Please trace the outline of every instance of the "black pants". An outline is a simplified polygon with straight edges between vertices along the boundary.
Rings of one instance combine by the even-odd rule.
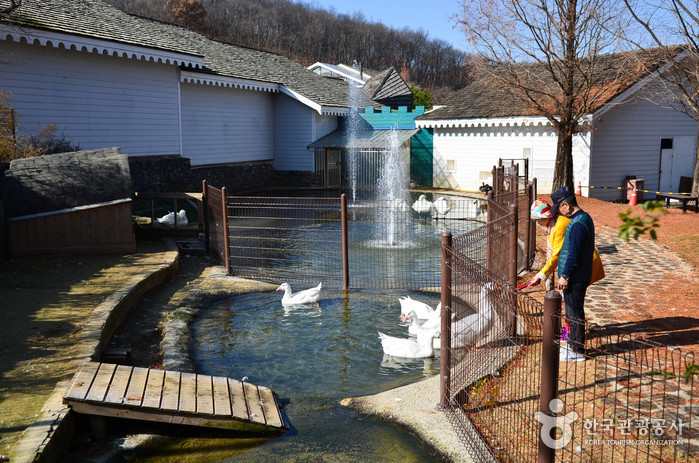
[[[567,289],[563,291],[566,320],[570,327],[570,334],[568,340],[569,345],[572,351],[579,353],[584,353],[585,349],[585,324],[584,301],[586,293],[589,283],[583,282],[569,282]]]

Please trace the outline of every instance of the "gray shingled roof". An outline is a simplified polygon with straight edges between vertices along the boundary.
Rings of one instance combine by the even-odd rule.
[[[408,95],[412,98],[412,92],[410,88],[394,67],[390,67],[368,80],[363,88],[366,95],[373,100],[381,100],[393,98],[399,96],[404,96]]]
[[[529,116],[538,116],[542,115],[529,105],[527,105],[509,93],[505,86],[495,83],[495,79],[484,78],[476,80],[458,92],[446,102],[445,106],[418,117],[419,120],[442,120]],[[591,108],[592,112],[597,110],[656,70],[664,64],[665,51],[658,49],[648,49],[639,51],[604,55],[597,57],[596,73],[593,78],[599,88],[606,88]],[[556,88],[545,72],[536,73],[535,69],[532,73],[541,78],[541,85],[547,85],[551,88]],[[616,80],[616,85],[609,84]]]
[[[137,46],[157,49],[203,57],[204,70],[190,70],[228,77],[280,84],[321,105],[340,107],[347,107],[347,83],[318,76],[299,64],[277,54],[216,42],[181,27],[127,14],[99,0],[25,0],[22,5],[3,21],[22,26],[86,37],[90,37]],[[0,0],[0,8],[9,5],[8,0]]]

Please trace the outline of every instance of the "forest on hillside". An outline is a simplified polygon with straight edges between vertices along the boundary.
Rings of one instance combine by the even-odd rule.
[[[393,65],[408,82],[430,90],[437,95],[465,86],[469,78],[470,56],[454,48],[443,40],[430,38],[429,33],[419,27],[419,12],[416,11],[416,29],[404,28],[399,30],[368,20],[360,13],[348,15],[322,9],[309,3],[296,3],[289,0],[105,0],[110,4],[128,13],[165,22],[179,24],[215,40],[280,54],[305,66],[319,61],[334,64],[360,64],[364,69],[380,71]]]

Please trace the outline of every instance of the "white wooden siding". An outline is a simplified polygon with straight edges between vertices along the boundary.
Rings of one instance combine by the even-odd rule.
[[[551,127],[497,127],[443,128],[434,128],[433,145],[434,149],[433,178],[435,187],[453,188],[471,191],[477,191],[482,182],[492,184],[492,179],[488,174],[500,159],[522,159],[524,148],[531,148],[530,169],[530,178],[534,176],[538,178],[540,192],[545,190],[547,182],[550,190],[556,151],[556,135]],[[447,172],[447,160],[455,160],[455,171]]]
[[[337,128],[337,116],[321,116],[317,112],[288,96],[280,93],[276,95],[274,107],[275,145],[275,155],[274,166],[276,170],[314,171],[314,161],[313,150],[306,148],[309,144]]]
[[[657,191],[660,156],[660,139],[684,136],[694,137],[696,147],[697,123],[684,114],[655,104],[640,96],[633,100],[615,107],[604,114],[601,119],[595,120],[595,129],[593,133],[590,184],[596,187],[592,189],[590,195],[595,198],[611,201],[620,200],[625,193],[616,188],[624,186],[626,176],[632,175],[645,180],[645,190]],[[607,186],[611,189],[599,188]]]
[[[15,110],[20,133],[35,134],[39,125],[55,124],[60,135],[84,149],[120,147],[122,152],[131,156],[179,153],[178,70],[175,66],[13,42],[2,40],[0,44],[0,90],[5,92]]]
[[[182,121],[182,155],[191,159],[191,165],[203,165],[272,160],[274,156],[273,97],[271,93],[205,85],[183,83],[181,87]]]

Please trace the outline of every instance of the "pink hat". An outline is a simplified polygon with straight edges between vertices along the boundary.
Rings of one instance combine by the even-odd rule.
[[[531,205],[531,215],[532,219],[538,219],[551,218],[553,214],[552,215],[550,205],[544,200],[538,199]]]

